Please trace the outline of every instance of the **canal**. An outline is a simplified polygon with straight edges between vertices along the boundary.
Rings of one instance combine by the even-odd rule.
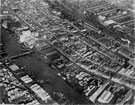
[[[43,80],[48,82],[44,84],[43,83],[43,87],[47,92],[51,93],[52,91],[55,92],[60,92],[64,94],[66,98],[73,102],[77,104],[91,104],[91,102],[83,96],[78,93],[73,89],[64,81],[59,77],[57,75],[57,70],[55,70],[49,67],[47,63],[43,62],[39,59],[36,56],[36,54],[32,54],[27,56],[26,56],[15,59],[14,58],[14,62],[18,65],[23,66],[25,66],[25,69],[31,71],[35,73],[36,79],[43,79]],[[2,28],[1,32],[2,38],[1,36],[1,40],[4,46],[4,50],[7,51],[9,57],[23,53],[22,50],[22,49],[13,37],[13,34],[12,34],[4,29]]]

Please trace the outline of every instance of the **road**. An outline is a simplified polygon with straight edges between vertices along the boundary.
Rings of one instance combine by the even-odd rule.
[[[135,46],[134,41],[135,39],[131,37],[130,36],[123,33],[118,32],[120,33],[113,31],[115,30],[112,30],[108,29],[101,24],[97,21],[94,21],[94,24],[87,19],[86,20],[86,16],[80,12],[76,10],[76,12],[74,9],[74,11],[66,5],[64,3],[60,2],[60,4],[65,8],[61,10],[66,10],[64,11],[68,10],[72,16],[76,17],[84,21],[90,25],[90,28],[94,27],[92,28],[95,30],[99,30],[99,29],[106,35],[108,35],[114,38],[119,42],[123,44],[123,48],[124,46],[124,44],[125,42],[121,40],[121,38],[126,39],[128,39],[131,43],[130,42],[130,47],[129,48],[125,48],[132,52],[134,50]],[[97,27],[99,28],[96,28]]]

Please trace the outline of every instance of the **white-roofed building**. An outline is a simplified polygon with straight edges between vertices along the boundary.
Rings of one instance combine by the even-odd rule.
[[[101,15],[98,16],[100,17],[98,17],[100,21],[102,21],[106,19],[106,17]]]
[[[15,64],[11,65],[10,64],[9,68],[14,71],[18,70],[20,68]]]
[[[26,41],[27,39],[31,37],[31,31],[29,30],[25,30],[27,31],[22,31],[22,34],[20,36],[20,43],[22,43]]]
[[[116,23],[116,21],[112,20],[108,20],[104,22],[105,27],[106,26]]]
[[[20,43],[24,43],[24,45],[30,48],[33,48],[34,45],[37,39],[38,38],[35,38],[39,36],[39,32],[32,32],[29,30],[23,30],[20,35],[20,41],[19,39]]]

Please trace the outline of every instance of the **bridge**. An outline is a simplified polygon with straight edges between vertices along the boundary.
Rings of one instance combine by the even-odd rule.
[[[35,53],[35,51],[30,51],[28,52],[27,52],[20,54],[9,57],[4,58],[0,60],[1,61],[3,61],[9,59],[15,59],[21,57],[26,56],[30,54]]]

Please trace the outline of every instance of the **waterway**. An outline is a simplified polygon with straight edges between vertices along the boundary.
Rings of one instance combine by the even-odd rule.
[[[77,104],[91,104],[91,102],[83,96],[78,93],[72,88],[64,81],[59,77],[57,75],[57,71],[49,67],[47,63],[43,62],[39,59],[37,58],[35,54],[32,54],[27,56],[15,59],[14,60],[15,63],[20,66],[25,66],[25,69],[31,71],[36,75],[36,79],[43,79],[43,80],[48,82],[44,84],[43,83],[43,87],[47,92],[51,93],[52,91],[55,92],[60,92],[64,94],[66,98],[73,102]],[[1,36],[2,34],[1,40],[4,46],[4,50],[7,51],[9,57],[23,53],[22,50],[22,48],[20,46],[13,37],[13,34],[12,34],[6,30],[2,28],[1,31]]]

